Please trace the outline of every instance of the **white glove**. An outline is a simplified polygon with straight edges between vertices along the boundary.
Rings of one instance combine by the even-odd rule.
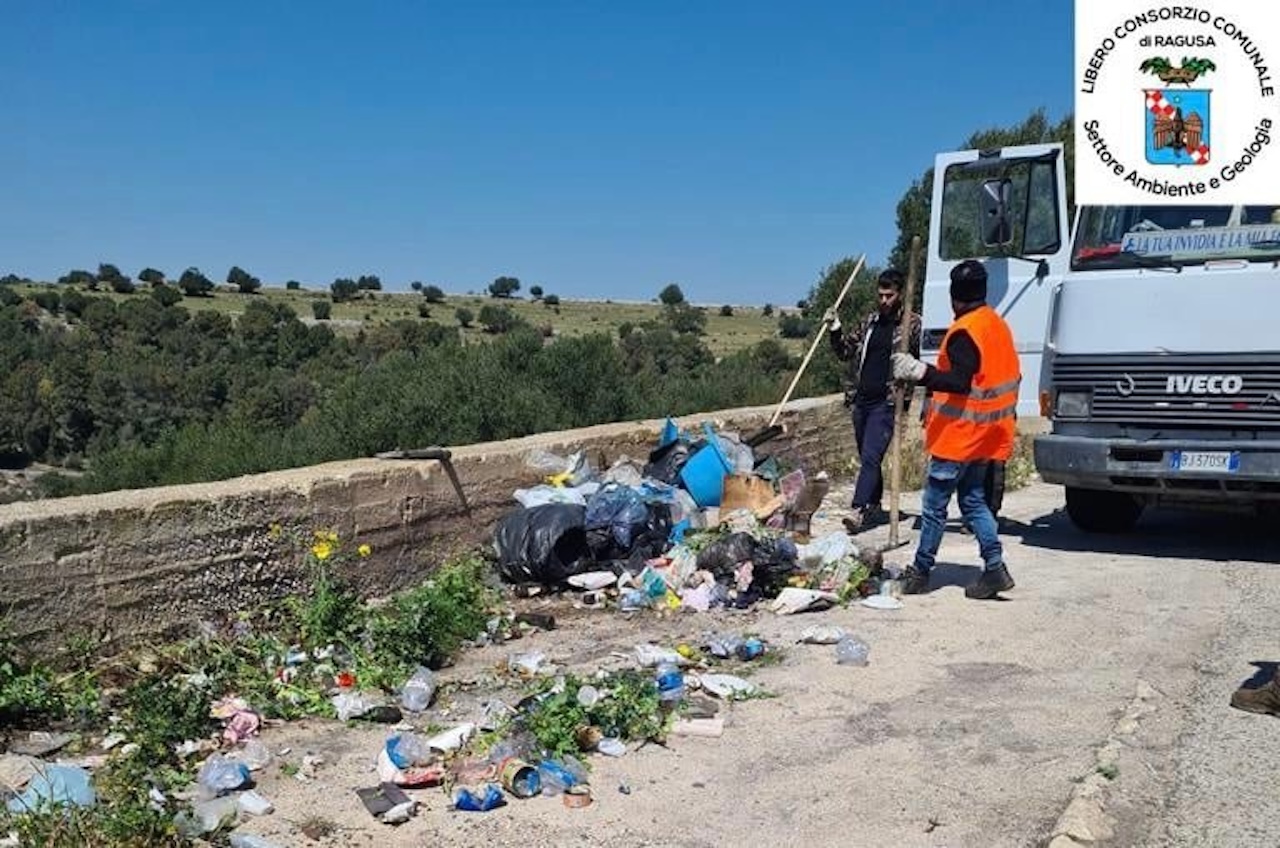
[[[841,326],[839,316],[835,308],[831,307],[824,313],[823,320],[829,325],[829,329],[834,330],[839,330]]]
[[[927,371],[926,364],[907,353],[896,352],[892,354],[891,361],[893,376],[896,380],[908,382],[918,382],[923,379]]]

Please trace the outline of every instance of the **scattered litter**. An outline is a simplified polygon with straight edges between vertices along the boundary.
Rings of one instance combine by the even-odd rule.
[[[206,793],[206,797],[215,797],[241,788],[251,782],[250,769],[246,764],[220,755],[214,755],[207,760],[201,768],[197,778],[201,789]]]
[[[865,642],[852,635],[845,635],[836,645],[837,664],[863,666],[867,665],[870,648]]]
[[[695,718],[677,719],[672,723],[670,731],[671,735],[680,736],[716,738],[723,736],[724,726],[724,721],[722,717],[717,716],[709,718]]]
[[[539,674],[547,660],[545,652],[537,650],[511,655],[508,660],[508,669],[525,677],[532,677]]]
[[[627,746],[619,739],[606,737],[601,739],[595,746],[595,750],[602,754],[612,757],[620,757],[625,755],[627,751]]]
[[[701,688],[722,699],[732,700],[755,695],[758,691],[758,687],[743,678],[732,675],[722,674],[704,674],[700,676]]]
[[[446,753],[461,748],[463,744],[475,734],[477,727],[474,723],[464,723],[434,736],[427,740],[427,745],[435,750]]]
[[[584,808],[588,806],[592,803],[592,796],[589,787],[582,785],[575,785],[566,789],[562,797],[564,806],[570,808]]]
[[[419,666],[401,689],[401,706],[407,711],[416,713],[424,711],[430,706],[437,688],[435,676],[429,669]]]
[[[541,779],[539,771],[533,766],[523,760],[512,757],[503,761],[498,769],[503,788],[517,798],[525,799],[538,795],[541,791]]]
[[[5,790],[15,794],[21,791],[39,771],[44,765],[39,759],[30,756],[13,754],[2,754],[0,758],[0,790]]]
[[[592,571],[570,576],[567,580],[569,585],[586,590],[599,590],[607,588],[616,584],[618,578],[613,572],[603,571]]]
[[[274,812],[274,806],[268,799],[252,789],[239,794],[236,798],[240,812],[250,816],[263,816]]]
[[[877,594],[866,597],[860,601],[861,605],[870,608],[880,610],[902,610],[904,606],[901,600],[889,596]]]
[[[830,592],[792,587],[787,587],[781,591],[770,606],[771,611],[781,615],[824,609],[828,608],[839,601],[839,596]]]
[[[799,643],[822,645],[835,644],[848,635],[844,629],[836,625],[824,624],[816,624],[805,629],[798,640]]]
[[[483,795],[478,797],[465,787],[460,788],[455,792],[454,801],[455,810],[465,811],[482,812],[489,811],[505,804],[505,799],[500,789],[495,784],[486,784]]]
[[[233,833],[229,839],[230,848],[279,848],[278,843],[271,842],[260,836],[249,834],[243,834]]]
[[[417,802],[413,800],[393,784],[384,782],[374,787],[357,789],[356,794],[370,814],[378,820],[388,824],[399,824],[408,820],[416,810]]]
[[[96,801],[96,795],[92,786],[89,773],[82,768],[62,765],[41,765],[26,783],[26,790],[7,802],[9,812],[18,813],[36,809],[42,804],[81,806],[93,806]]]
[[[252,771],[260,771],[270,765],[273,758],[271,752],[264,743],[256,739],[252,739],[246,743],[243,749],[235,754],[235,758],[246,765]]]

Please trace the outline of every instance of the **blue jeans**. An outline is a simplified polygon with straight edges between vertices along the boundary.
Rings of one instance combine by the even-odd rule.
[[[864,405],[855,402],[852,412],[856,443],[859,451],[859,469],[851,505],[858,510],[873,505],[880,506],[883,498],[884,481],[882,469],[883,460],[892,439],[894,426],[894,405],[892,399]]]
[[[986,569],[992,569],[1003,564],[1003,551],[998,535],[997,523],[986,502],[985,485],[988,464],[982,462],[962,463],[930,457],[928,467],[928,474],[923,493],[922,516],[922,532],[913,565],[920,574],[928,574],[935,564],[937,551],[941,543],[951,497],[956,493],[963,519],[974,533]]]

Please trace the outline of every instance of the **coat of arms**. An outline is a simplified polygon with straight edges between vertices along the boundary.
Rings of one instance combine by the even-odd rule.
[[[1170,88],[1144,90],[1145,124],[1145,152],[1148,163],[1159,165],[1204,165],[1210,161],[1210,89],[1190,89],[1190,84],[1209,71],[1217,69],[1212,60],[1183,58],[1180,67],[1174,67],[1166,58],[1146,59],[1140,66],[1141,71],[1154,74]],[[1186,88],[1175,89],[1176,84]]]

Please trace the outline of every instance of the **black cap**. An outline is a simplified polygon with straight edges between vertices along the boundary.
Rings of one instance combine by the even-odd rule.
[[[970,259],[960,263],[953,268],[950,274],[950,295],[953,300],[964,302],[972,302],[985,301],[987,294],[987,273],[985,268],[980,262]]]

